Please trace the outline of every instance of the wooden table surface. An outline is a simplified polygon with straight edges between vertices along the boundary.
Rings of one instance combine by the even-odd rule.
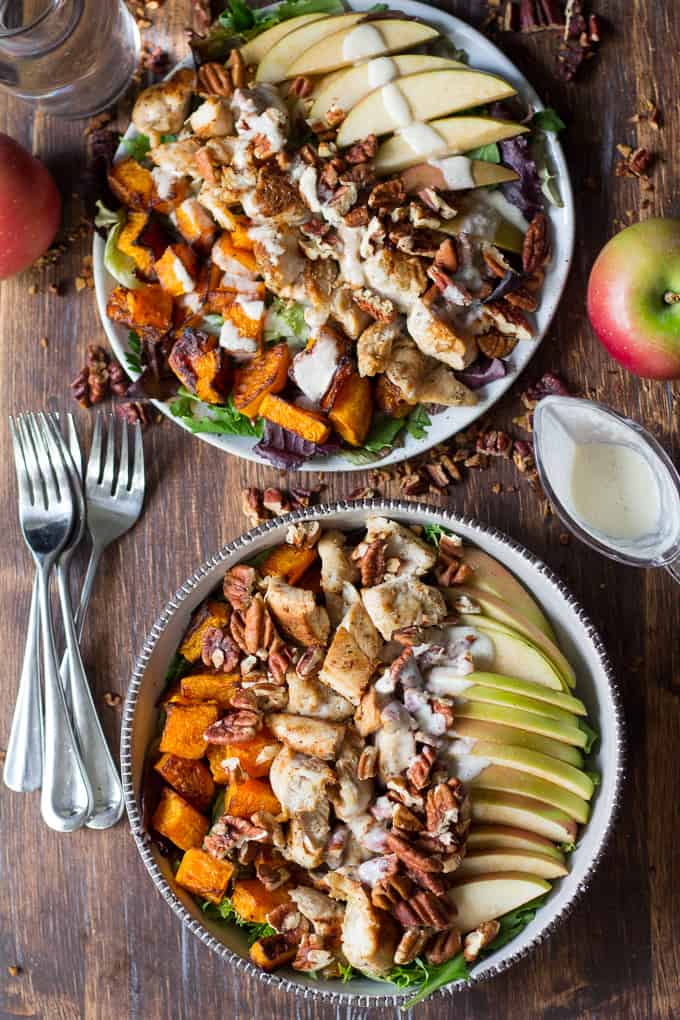
[[[413,1011],[422,1020],[444,1015],[555,1020],[668,1018],[680,1016],[680,659],[678,590],[661,570],[645,572],[615,565],[575,542],[563,545],[559,520],[544,517],[534,491],[518,481],[511,463],[496,461],[454,489],[449,506],[503,530],[541,556],[570,586],[601,630],[623,689],[629,733],[629,763],[620,818],[613,839],[588,895],[549,942],[493,982]],[[20,796],[0,787],[0,1015],[55,1020],[164,1020],[168,1018],[358,1018],[364,1012],[301,1002],[239,977],[183,928],[151,885],[124,820],[113,831],[57,835],[40,823],[37,795]],[[680,149],[680,3],[638,0],[597,0],[606,27],[600,55],[581,80],[564,88],[556,79],[549,40],[503,35],[501,44],[568,124],[565,141],[576,196],[577,238],[573,270],[556,319],[524,380],[514,386],[491,419],[506,426],[519,411],[519,391],[544,370],[559,371],[575,391],[594,395],[647,426],[680,463],[680,386],[640,381],[620,369],[595,342],[584,313],[585,281],[595,254],[619,225],[639,216],[680,214],[675,159]],[[108,738],[117,749],[120,711],[105,704],[105,692],[124,693],[135,653],[165,600],[202,559],[245,529],[239,494],[244,485],[285,484],[279,473],[225,457],[166,422],[147,431],[148,492],[146,511],[135,530],[109,551],[95,588],[83,646]],[[30,408],[73,408],[88,432],[93,418],[70,401],[68,383],[83,364],[86,344],[104,339],[91,290],[76,291],[73,282],[89,243],[83,240],[52,269],[25,273],[0,285],[0,406],[4,414]],[[4,695],[0,718],[0,747],[6,746],[30,600],[31,570],[16,520],[16,492],[7,427],[0,422],[0,488],[5,535],[0,570],[0,647],[5,648]],[[83,170],[83,123],[55,122],[0,94],[0,128],[37,153],[53,170],[65,197],[79,191]],[[146,37],[183,56],[190,0],[167,0]],[[659,154],[649,191],[638,180],[614,177],[617,143],[642,144]],[[342,497],[366,482],[365,474],[328,475],[324,497]],[[630,121],[650,98],[662,111],[661,131]],[[451,0],[443,7],[479,23],[484,15],[478,0]],[[398,495],[397,483],[379,485],[384,494]],[[47,292],[48,283],[59,283],[61,295]],[[398,1016],[397,1009],[370,1014]]]

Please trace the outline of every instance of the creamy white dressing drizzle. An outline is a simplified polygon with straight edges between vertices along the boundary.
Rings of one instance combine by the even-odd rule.
[[[391,82],[385,85],[381,90],[381,97],[386,112],[396,128],[405,128],[412,124],[413,119],[412,112],[410,105],[404,94],[396,83]]]
[[[451,156],[441,160],[429,159],[429,164],[439,169],[443,176],[447,190],[462,190],[476,187],[472,170],[472,160],[464,156]]]
[[[385,48],[383,36],[375,26],[370,24],[359,24],[348,33],[343,41],[342,54],[344,61],[352,62],[381,53]]]
[[[449,667],[444,666],[440,667],[433,667],[428,671],[426,688],[433,693],[440,695],[457,696],[462,695],[469,687],[473,685],[473,681],[470,681],[462,677]]]
[[[247,295],[239,294],[236,298],[236,303],[241,307],[248,318],[254,321],[260,320],[264,313],[264,301],[249,299]]]
[[[318,402],[323,396],[330,384],[339,362],[339,354],[336,339],[329,333],[321,334],[311,347],[297,354],[293,360],[293,373],[295,381],[306,397],[313,401]]]
[[[365,283],[365,276],[360,256],[360,247],[362,235],[362,228],[352,228],[343,223],[338,229],[338,235],[342,244],[342,250],[340,258],[341,271],[344,278],[351,286],[362,287]]]
[[[446,144],[444,138],[429,124],[416,121],[400,129],[400,135],[416,155],[425,155],[441,150]]]
[[[368,76],[368,82],[371,88],[377,88],[392,81],[398,76],[399,72],[398,67],[395,61],[389,57],[380,57],[370,60],[366,65]]]

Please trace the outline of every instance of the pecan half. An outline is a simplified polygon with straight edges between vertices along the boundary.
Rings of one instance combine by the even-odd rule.
[[[228,98],[233,94],[233,86],[231,76],[225,67],[221,64],[217,62],[210,62],[202,65],[198,72],[198,90],[201,95],[213,95]]]
[[[548,222],[545,213],[540,210],[534,217],[529,226],[523,242],[522,257],[522,264],[525,274],[532,274],[547,262],[549,254]]]
[[[500,929],[500,924],[497,919],[481,923],[478,928],[466,935],[464,942],[464,958],[466,962],[470,963],[476,960],[481,950],[487,946],[497,935]]]
[[[314,675],[318,673],[324,660],[326,652],[322,645],[313,645],[305,650],[297,661],[295,669],[298,676],[304,678]]]
[[[424,807],[424,798],[420,793],[413,789],[404,777],[398,776],[389,777],[386,784],[388,792],[387,796],[390,800],[398,802],[416,810],[422,810]]]
[[[239,565],[230,569],[225,575],[223,583],[223,594],[235,611],[245,612],[251,604],[256,585],[257,575],[254,568],[246,565]]]
[[[404,927],[423,925],[439,930],[444,930],[449,927],[452,907],[447,897],[438,897],[430,891],[424,890],[407,900],[396,904],[393,911],[394,915]]]
[[[358,761],[356,773],[359,780],[365,780],[373,778],[377,775],[378,749],[372,745],[367,745],[362,751]]]
[[[277,636],[275,628],[267,607],[261,594],[257,593],[254,597],[245,615],[244,622],[244,640],[247,652],[261,659],[266,659]]]
[[[266,829],[244,818],[224,814],[215,824],[210,832],[203,841],[203,849],[212,856],[223,859],[232,851],[241,847],[248,842],[263,842],[268,840],[268,833]]]
[[[255,869],[257,877],[268,890],[272,891],[281,887],[291,877],[291,870],[284,858],[279,853],[275,853],[269,858],[257,858],[255,862]],[[268,922],[278,930],[282,930],[278,925],[273,923],[268,914]],[[283,904],[286,908],[289,904]]]
[[[349,164],[363,164],[375,158],[378,145],[376,134],[370,134],[365,138],[357,142],[345,152],[344,157]]]
[[[407,778],[417,790],[422,790],[427,786],[437,755],[436,748],[428,745],[423,747],[420,753],[412,762],[407,770],[406,775]]]
[[[311,972],[319,970],[330,965],[334,959],[334,955],[329,949],[325,948],[323,936],[315,934],[304,934],[299,942],[296,956],[292,963],[292,968],[302,972]]]
[[[203,663],[225,673],[231,673],[238,667],[240,656],[239,648],[232,638],[221,628],[210,627],[206,630],[202,637],[201,650],[201,656]]]
[[[380,182],[374,186],[370,193],[368,200],[368,204],[371,209],[378,208],[390,209],[403,204],[406,199],[406,194],[404,184],[401,178],[394,178],[394,179]]]
[[[406,928],[394,954],[394,962],[398,965],[404,965],[411,962],[419,956],[424,948],[430,936],[430,932],[420,928]]]
[[[383,581],[385,573],[385,556],[386,540],[378,538],[369,543],[362,543],[351,553],[351,559],[359,563],[362,587],[372,587],[379,584]]]
[[[416,814],[403,804],[397,804],[392,817],[393,825],[395,829],[407,832],[419,832],[424,828],[424,823]]]
[[[432,964],[441,964],[450,960],[458,954],[461,948],[462,941],[460,932],[457,928],[453,927],[446,931],[444,931],[439,934],[435,935],[426,952],[426,959]]]
[[[366,206],[357,206],[350,210],[344,217],[345,224],[350,227],[360,227],[368,225],[370,214]]]
[[[204,736],[209,743],[219,745],[247,743],[253,739],[262,726],[262,716],[258,710],[242,709],[230,713],[214,723],[205,731]]]
[[[246,77],[246,71],[244,61],[240,51],[236,46],[231,51],[229,58],[226,65],[229,69],[233,85],[235,89],[241,89],[245,85]]]
[[[497,330],[492,330],[477,337],[477,344],[479,349],[482,354],[489,358],[507,358],[517,345],[518,338],[509,334],[503,334]]]
[[[269,650],[267,662],[269,671],[276,684],[281,685],[285,683],[286,674],[290,664],[290,653],[277,634]]]
[[[426,872],[442,872],[442,861],[438,856],[418,849],[399,836],[391,832],[387,834],[386,843],[387,847],[394,852],[406,867],[415,867]]]
[[[308,925],[295,904],[289,901],[281,904],[270,911],[266,915],[267,923],[279,933],[288,933],[297,932],[301,925],[305,922],[304,927],[308,929]]]
[[[435,836],[439,836],[451,826],[457,823],[459,816],[459,804],[454,792],[447,783],[439,783],[428,791],[425,804],[427,831]]]
[[[431,892],[440,897],[445,896],[447,889],[447,883],[445,878],[440,875],[435,873],[425,872],[417,868],[410,867],[407,870],[408,875],[416,885]]]
[[[403,874],[388,875],[374,884],[371,894],[371,900],[374,905],[389,911],[399,903],[409,898],[413,888],[411,880]]]

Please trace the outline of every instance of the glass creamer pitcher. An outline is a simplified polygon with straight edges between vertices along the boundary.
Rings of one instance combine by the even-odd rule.
[[[87,117],[112,105],[126,88],[137,66],[140,48],[139,32],[132,16],[122,0],[0,0],[0,88],[20,98],[34,103],[47,113],[70,118]]]

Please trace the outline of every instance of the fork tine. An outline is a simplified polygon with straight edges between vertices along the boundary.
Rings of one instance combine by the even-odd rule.
[[[35,417],[37,426],[41,434],[56,484],[55,498],[62,502],[70,497],[71,493],[65,455],[65,442],[62,434],[51,418],[40,412]]]
[[[78,435],[73,414],[69,412],[65,415],[66,436],[66,440],[69,451],[79,478],[82,482],[83,474],[83,457]]]
[[[115,418],[110,414],[107,426],[107,437],[105,461],[102,475],[100,483],[107,493],[112,494],[114,481],[115,469]]]
[[[87,488],[98,485],[101,472],[102,448],[102,412],[97,412],[88,461],[86,477]]]
[[[122,418],[121,423],[121,443],[117,483],[114,493],[114,497],[118,498],[122,494],[127,492],[129,487],[129,443],[128,426],[126,421]]]
[[[134,452],[130,488],[132,495],[138,495],[143,497],[145,486],[144,455],[141,426],[138,421],[134,427],[135,437]]]
[[[20,426],[22,430],[24,443],[24,450],[28,469],[34,490],[38,497],[36,501],[42,504],[42,509],[47,509],[54,486],[53,479],[51,489],[48,484],[48,480],[41,467],[40,460],[46,458],[44,447],[41,441],[32,415],[27,413],[22,415],[20,419]]]
[[[10,415],[9,422],[12,440],[20,503],[20,507],[32,505],[34,501],[33,491],[31,486],[23,447],[23,443],[18,426]]]

